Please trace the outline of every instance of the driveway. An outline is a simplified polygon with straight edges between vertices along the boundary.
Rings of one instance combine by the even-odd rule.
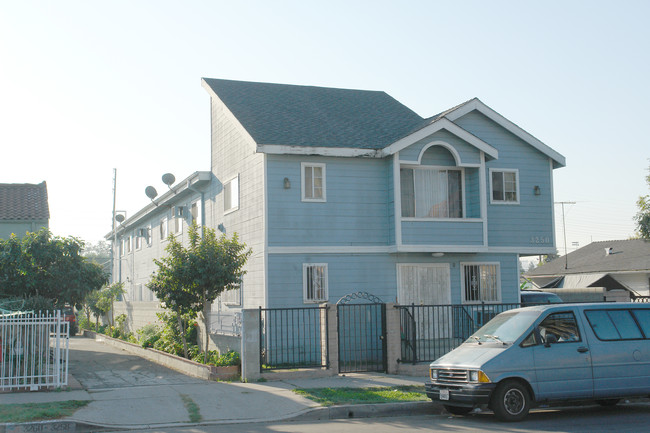
[[[86,389],[90,391],[95,390],[145,386],[193,384],[206,383],[200,379],[191,377],[151,362],[147,360],[89,338],[75,337],[70,339],[69,363],[69,373]]]

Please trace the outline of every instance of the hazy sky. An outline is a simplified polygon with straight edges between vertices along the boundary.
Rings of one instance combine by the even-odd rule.
[[[117,168],[117,207],[131,215],[149,202],[143,191],[148,184],[163,192],[162,173],[173,172],[179,181],[195,171],[210,169],[210,137],[209,96],[199,83],[201,77],[376,90],[383,90],[425,118],[476,97],[566,157],[568,166],[555,171],[555,201],[576,201],[565,209],[568,250],[595,241],[626,238],[633,234],[636,198],[649,192],[645,182],[650,155],[647,127],[650,117],[650,1],[546,1],[303,1],[58,1],[0,0],[0,183],[37,183],[47,180],[51,216],[50,227],[55,235],[79,237],[93,243],[111,230],[113,168]],[[561,206],[556,206],[557,246],[563,253]]]

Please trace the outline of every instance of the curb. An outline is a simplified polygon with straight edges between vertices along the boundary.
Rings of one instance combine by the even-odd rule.
[[[120,430],[132,430],[158,428],[185,427],[208,425],[220,425],[285,421],[289,422],[361,418],[426,415],[439,415],[445,413],[442,405],[428,401],[415,402],[364,404],[324,407],[317,407],[309,409],[296,415],[290,415],[285,418],[269,420],[231,420],[191,423],[185,423],[153,425],[147,424],[126,426],[122,425],[105,425],[91,424],[69,420],[40,421],[40,422],[0,424],[0,433],[64,432],[73,432],[82,433],[99,432],[107,430],[115,431]]]

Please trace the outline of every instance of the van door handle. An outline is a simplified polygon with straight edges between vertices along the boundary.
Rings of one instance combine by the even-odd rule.
[[[586,347],[582,346],[577,349],[577,351],[581,353],[585,353],[589,351],[590,350]]]

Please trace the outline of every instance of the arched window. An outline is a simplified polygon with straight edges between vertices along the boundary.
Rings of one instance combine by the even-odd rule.
[[[402,217],[409,218],[463,218],[463,170],[455,166],[455,158],[446,148],[439,146],[431,146],[422,156],[420,165],[402,166],[400,170]]]

